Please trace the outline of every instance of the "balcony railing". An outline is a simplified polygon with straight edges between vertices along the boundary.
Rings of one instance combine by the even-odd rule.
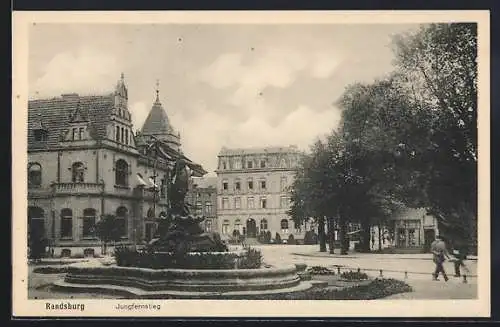
[[[54,194],[101,194],[104,190],[104,184],[100,183],[53,183],[52,187]]]

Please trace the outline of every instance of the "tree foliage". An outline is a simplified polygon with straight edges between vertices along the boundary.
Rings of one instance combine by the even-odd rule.
[[[368,250],[369,226],[381,223],[403,204],[412,207],[424,207],[438,219],[440,230],[454,239],[476,240],[477,182],[477,33],[475,24],[433,24],[423,26],[414,33],[395,37],[394,44],[396,70],[387,77],[368,84],[356,83],[348,86],[338,102],[342,115],[340,127],[332,132],[324,141],[318,140],[312,147],[310,153],[305,159],[293,185],[291,214],[295,221],[301,222],[308,217],[337,217],[341,228],[341,238],[346,238],[342,230],[346,222],[362,223],[364,248]]]

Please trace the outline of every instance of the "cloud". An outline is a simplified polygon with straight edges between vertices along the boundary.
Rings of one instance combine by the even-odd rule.
[[[32,86],[30,93],[39,96],[56,96],[66,92],[75,92],[83,94],[96,93],[100,94],[112,91],[115,84],[119,78],[121,72],[113,56],[91,48],[82,47],[74,51],[61,52],[55,55],[48,63],[43,71],[43,75],[36,79]]]

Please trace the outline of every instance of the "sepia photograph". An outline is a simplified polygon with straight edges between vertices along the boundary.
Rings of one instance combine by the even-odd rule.
[[[13,13],[13,168],[13,295],[14,315],[63,316],[175,316],[179,315],[332,316],[400,315],[405,316],[489,316],[489,32],[488,11],[437,12],[427,14],[349,12],[321,13],[116,13]]]

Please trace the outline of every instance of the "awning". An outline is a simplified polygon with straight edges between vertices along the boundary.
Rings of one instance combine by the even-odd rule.
[[[136,176],[138,183],[138,185],[143,186],[147,186],[148,184],[143,180],[145,179],[143,179],[141,174],[137,173]]]

